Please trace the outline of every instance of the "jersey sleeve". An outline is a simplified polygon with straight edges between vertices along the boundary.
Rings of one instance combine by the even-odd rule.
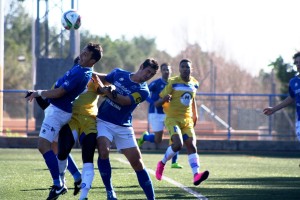
[[[131,103],[134,104],[138,104],[144,101],[148,98],[149,94],[150,94],[148,90],[141,90],[136,92],[135,92],[130,95],[129,96],[131,100]]]

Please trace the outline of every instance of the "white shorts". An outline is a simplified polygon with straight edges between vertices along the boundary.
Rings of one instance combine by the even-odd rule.
[[[97,133],[98,131],[97,138],[103,136],[107,138],[110,142],[114,141],[118,151],[129,148],[136,147],[137,147],[137,142],[135,137],[133,128],[131,127],[125,127],[113,124],[102,120],[98,118],[97,119]]]
[[[58,134],[62,126],[68,123],[69,120],[71,119],[72,113],[69,113],[62,110],[58,108],[51,104],[44,110],[45,116],[43,122],[41,126],[41,131],[40,129],[39,137],[41,137],[48,140],[48,141],[52,143],[53,141],[57,142],[58,140]]]
[[[297,121],[296,124],[296,135],[299,142],[300,140],[300,121]]]
[[[157,132],[162,131],[164,130],[164,126],[165,114],[149,113],[148,118],[149,116],[149,121],[151,129],[153,132]]]

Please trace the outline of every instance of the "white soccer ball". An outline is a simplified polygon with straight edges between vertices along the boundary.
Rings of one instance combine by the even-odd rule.
[[[68,30],[75,29],[76,31],[76,29],[80,28],[81,24],[81,17],[78,13],[78,12],[74,10],[70,10],[65,12],[64,12],[62,16],[61,21],[63,27]]]

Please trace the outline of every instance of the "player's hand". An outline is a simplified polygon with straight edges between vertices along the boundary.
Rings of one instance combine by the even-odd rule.
[[[26,93],[26,94],[25,98],[29,97],[33,92],[32,90],[28,90]]]
[[[164,103],[165,102],[170,102],[172,99],[172,95],[168,94],[162,99]]]
[[[28,92],[27,90],[27,95],[24,97],[28,100],[26,101],[32,102],[33,99],[39,96],[37,91],[33,90],[29,90]]]
[[[271,108],[273,107],[267,107],[269,108],[265,108],[263,111],[264,114],[268,116],[274,113],[273,109]]]

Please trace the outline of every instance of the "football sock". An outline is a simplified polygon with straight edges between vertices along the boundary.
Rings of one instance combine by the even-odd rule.
[[[144,169],[140,171],[136,171],[137,176],[139,184],[143,190],[147,198],[147,200],[154,200],[155,198],[154,190],[153,187],[152,182],[146,169]]]
[[[155,142],[155,134],[154,133],[150,133],[146,135],[145,134],[143,138],[145,142],[146,141],[153,143]]]
[[[49,151],[42,155],[44,156],[45,162],[49,170],[53,180],[53,184],[60,187],[62,184],[62,183],[59,176],[59,171],[58,162],[56,156],[52,150]]]
[[[177,153],[173,151],[171,146],[169,146],[168,149],[167,149],[165,154],[162,160],[163,164],[167,164],[165,163],[172,158],[172,157]]]
[[[98,167],[104,186],[105,184],[106,191],[110,191],[114,189],[113,188],[111,180],[111,167],[109,159],[104,159],[98,158]]]
[[[68,159],[63,160],[59,160],[57,157],[58,162],[59,172],[60,177],[63,183],[64,183],[65,179],[64,181],[65,174],[67,167],[68,163]]]
[[[173,156],[172,160],[172,164],[177,162],[178,158],[179,151]]]
[[[75,182],[79,181],[81,178],[81,174],[71,154],[69,154],[68,157],[68,163],[67,167],[68,171],[72,174],[73,177]]]
[[[197,153],[192,154],[188,155],[188,159],[190,166],[192,169],[193,174],[199,173],[200,164],[199,159],[199,157]]]
[[[91,188],[94,176],[94,167],[93,163],[85,163],[83,164],[82,173],[82,180],[80,197],[79,199],[87,198],[88,193]]]

